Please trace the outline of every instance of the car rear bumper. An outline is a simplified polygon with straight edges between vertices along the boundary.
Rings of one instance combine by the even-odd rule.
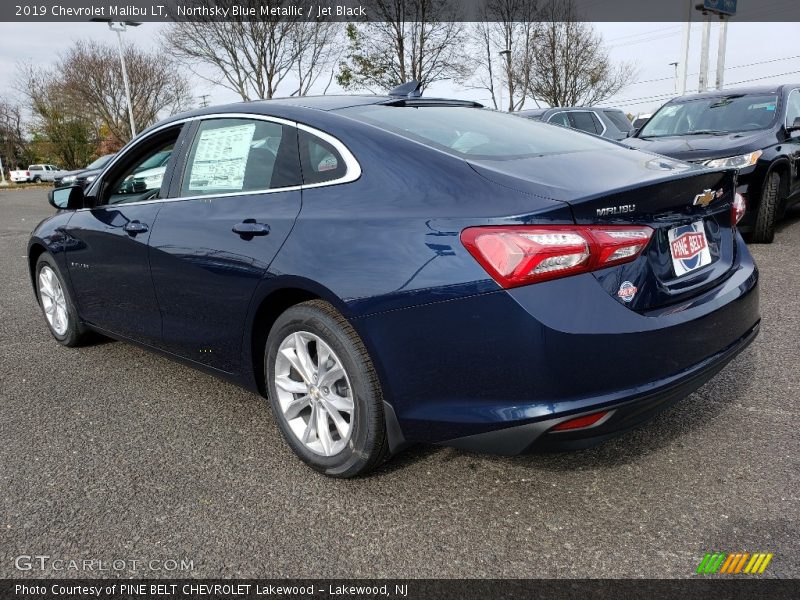
[[[493,431],[445,441],[442,444],[474,452],[508,455],[517,455],[539,450],[576,450],[593,446],[642,424],[686,397],[711,379],[753,341],[758,333],[760,324],[756,324],[753,328],[729,347],[698,365],[678,381],[672,381],[645,395],[602,407],[608,414],[594,425],[574,430],[554,431],[554,427],[565,421],[599,412],[597,408]]]
[[[507,454],[527,451],[536,442],[547,445],[609,435],[645,419],[700,387],[754,339],[759,325],[758,272],[741,238],[737,236],[739,262],[736,268],[714,288],[689,301],[640,315],[606,293],[590,273],[543,283],[359,317],[352,321],[370,350],[384,388],[393,449],[407,442],[426,442]],[[549,434],[548,430],[565,419],[611,408],[616,412],[591,431]]]

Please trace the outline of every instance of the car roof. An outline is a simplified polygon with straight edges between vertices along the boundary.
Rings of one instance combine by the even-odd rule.
[[[778,94],[787,89],[800,88],[800,84],[773,84],[769,85],[751,86],[735,88],[730,88],[722,90],[713,90],[705,92],[693,94],[688,94],[674,98],[669,102],[678,102],[706,98],[724,97],[736,95]]]
[[[210,115],[243,113],[244,114],[261,114],[274,117],[295,118],[304,111],[329,112],[354,106],[401,103],[406,102],[415,106],[434,105],[449,105],[484,107],[477,102],[444,98],[427,98],[403,97],[384,95],[326,95],[324,96],[310,96],[264,99],[204,107],[173,115],[156,123],[140,133],[146,133],[155,128],[159,128],[174,122]]]

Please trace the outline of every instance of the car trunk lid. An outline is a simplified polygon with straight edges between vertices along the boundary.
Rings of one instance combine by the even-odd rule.
[[[510,188],[547,197],[567,203],[571,208],[576,224],[646,225],[654,229],[652,239],[642,255],[632,262],[596,271],[594,275],[599,283],[613,298],[632,310],[645,312],[676,304],[701,294],[718,283],[731,273],[736,261],[731,205],[734,197],[735,174],[731,171],[711,170],[663,157],[618,147],[610,147],[604,151],[574,152],[569,155],[550,155],[499,161],[470,161],[471,166],[484,177]],[[580,165],[581,176],[575,173]]]

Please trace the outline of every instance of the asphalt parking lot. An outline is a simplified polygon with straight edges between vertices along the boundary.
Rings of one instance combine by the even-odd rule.
[[[594,449],[581,452],[509,458],[474,455],[450,449],[419,447],[407,451],[370,478],[347,481],[330,480],[303,467],[283,442],[263,398],[127,344],[110,342],[79,349],[62,348],[52,340],[32,296],[24,254],[30,230],[51,212],[42,190],[0,191],[0,577],[93,575],[82,571],[17,571],[14,559],[21,555],[45,555],[66,560],[193,561],[190,572],[136,570],[115,573],[123,576],[272,577],[689,577],[706,551],[771,552],[775,555],[764,576],[800,577],[800,317],[800,210],[794,210],[780,226],[774,245],[751,247],[761,270],[762,331],[757,341],[710,383],[650,424]]]

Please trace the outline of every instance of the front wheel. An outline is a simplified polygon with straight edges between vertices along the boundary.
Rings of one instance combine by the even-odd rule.
[[[382,394],[378,378],[364,344],[347,320],[327,302],[316,300],[299,304],[289,309],[278,318],[268,336],[265,352],[265,371],[271,405],[284,438],[296,454],[311,467],[330,476],[345,478],[363,474],[379,466],[389,453],[384,416]]]
[[[88,333],[80,322],[76,311],[55,261],[50,255],[45,253],[38,260],[36,266],[36,278],[37,294],[40,306],[47,325],[52,335],[60,344],[70,347],[79,346],[87,340]]]

